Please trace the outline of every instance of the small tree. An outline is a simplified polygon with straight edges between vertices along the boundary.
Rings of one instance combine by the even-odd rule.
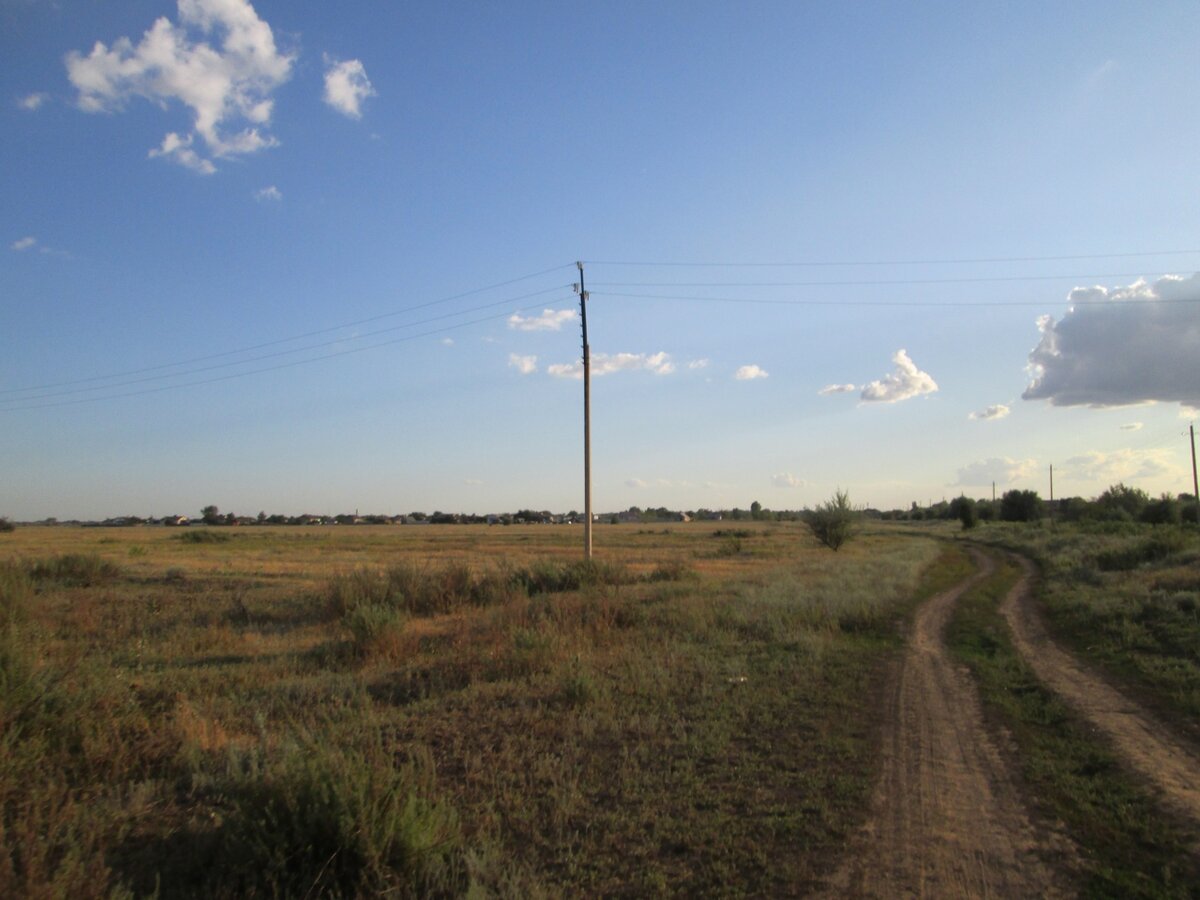
[[[1031,522],[1040,520],[1044,514],[1044,503],[1035,490],[1011,490],[1002,495],[1000,507],[1000,518],[1005,521],[1022,522]]]
[[[204,506],[201,512],[202,521],[206,524],[211,525],[219,524],[222,520],[220,515],[219,508],[215,505]]]
[[[0,533],[7,533],[15,530],[15,525],[5,517],[0,517]]]
[[[959,519],[964,529],[973,529],[979,522],[975,500],[961,496],[952,500],[949,506],[951,515]]]
[[[826,546],[835,551],[852,536],[854,520],[854,511],[850,503],[848,493],[838,489],[831,499],[819,505],[807,515],[807,522],[817,540]]]

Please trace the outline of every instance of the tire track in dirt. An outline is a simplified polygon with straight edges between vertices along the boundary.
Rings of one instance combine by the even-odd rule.
[[[1065,700],[1107,737],[1128,765],[1160,790],[1165,805],[1200,824],[1200,756],[1136,702],[1112,687],[1052,641],[1034,604],[1031,587],[1035,571],[1034,564],[1024,557],[1014,554],[1022,568],[1022,576],[1003,601],[1001,611],[1012,632],[1015,646],[1041,682]]]
[[[1054,874],[1036,852],[1049,838],[1039,833],[1029,817],[1001,751],[985,727],[978,692],[966,668],[951,659],[941,636],[959,597],[992,574],[995,566],[990,556],[970,550],[978,572],[923,604],[915,616],[912,636],[903,658],[885,713],[882,776],[873,798],[871,815],[860,836],[847,848],[846,862],[829,882],[828,897],[1044,897],[1064,894]]]

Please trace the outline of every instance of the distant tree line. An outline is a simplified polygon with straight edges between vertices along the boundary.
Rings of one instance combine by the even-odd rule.
[[[1173,496],[1165,493],[1154,499],[1143,490],[1117,482],[1091,501],[1077,496],[1047,502],[1034,490],[1009,490],[997,500],[968,498],[964,496],[922,507],[914,501],[909,510],[893,510],[875,514],[881,519],[909,521],[958,519],[967,529],[988,521],[1031,522],[1052,516],[1056,521],[1075,522],[1138,522],[1150,524],[1178,524],[1197,521],[1197,508],[1194,496],[1186,493]]]

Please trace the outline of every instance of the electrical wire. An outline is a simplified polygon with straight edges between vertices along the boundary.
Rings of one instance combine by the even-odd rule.
[[[854,260],[832,261],[823,260],[768,262],[709,261],[705,262],[665,261],[588,260],[584,264],[593,265],[644,267],[681,267],[710,268],[714,267],[733,268],[741,267],[750,268],[861,267],[927,265],[990,264],[1026,262],[1048,262],[1137,258],[1166,256],[1200,255],[1200,250],[1156,250],[1150,251],[1098,254],[1078,254],[1047,256],[1029,256],[878,260]]]
[[[190,358],[168,363],[84,378],[18,388],[0,389],[0,394],[24,393],[118,378],[171,368],[175,368],[262,349],[362,325],[475,295],[552,273],[565,268],[575,268],[575,263],[557,265],[543,270],[470,290],[439,299],[413,305],[402,309],[319,329],[288,337],[276,339],[227,351]],[[540,292],[530,293],[514,299],[518,300],[561,289],[561,285]]]
[[[478,306],[361,334],[226,362],[190,368],[175,372],[145,376],[93,387],[83,387],[19,397],[0,398],[0,403],[28,402],[94,391],[99,391],[197,374],[324,348],[347,342],[360,340],[483,310],[562,290],[566,286],[556,286],[545,290],[492,302]],[[523,307],[518,311],[524,311],[533,307]]]
[[[606,287],[825,287],[848,286],[889,286],[1010,282],[1068,280],[1082,281],[1088,279],[1113,278],[1141,278],[1145,273],[1121,273],[1070,275],[1027,275],[908,279],[880,279],[744,282],[725,281],[717,282],[645,282],[593,281],[593,286]]]
[[[258,374],[290,368],[372,350],[422,338],[436,335],[505,317],[508,310],[469,321],[410,335],[406,335],[366,346],[351,348],[306,359],[293,361],[246,371],[228,374],[200,380],[102,396],[59,401],[45,404],[14,407],[0,409],[0,413],[44,409],[139,396],[179,389],[217,383]],[[523,308],[519,311],[537,308],[539,304]]]
[[[655,294],[589,290],[589,296],[678,301],[792,306],[883,307],[948,307],[1038,307],[1043,308],[1047,306],[1047,301],[976,301],[898,300],[792,299],[700,296],[676,294]],[[1140,303],[1155,303],[1172,304],[1200,302],[1200,298],[1172,298],[1149,301],[1138,299],[1106,299],[1101,305]]]

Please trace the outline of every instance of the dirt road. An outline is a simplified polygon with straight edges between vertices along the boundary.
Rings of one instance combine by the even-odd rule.
[[[1062,697],[1107,737],[1130,766],[1159,788],[1164,804],[1200,823],[1200,761],[1195,752],[1173,737],[1165,727],[1136,703],[1100,679],[1050,640],[1032,600],[1031,587],[1034,567],[1028,560],[1017,556],[1022,566],[1022,576],[1003,602],[1000,610],[1010,625],[1016,647],[1045,685]]]
[[[1062,895],[1062,888],[1034,850],[1052,839],[1038,833],[1027,814],[1001,753],[985,728],[978,693],[966,669],[951,659],[941,636],[957,598],[992,573],[995,564],[983,553],[971,550],[978,572],[952,589],[927,601],[916,614],[912,638],[898,671],[885,715],[883,772],[864,831],[846,853],[847,862],[831,880],[827,894],[840,897],[1041,897]]]

